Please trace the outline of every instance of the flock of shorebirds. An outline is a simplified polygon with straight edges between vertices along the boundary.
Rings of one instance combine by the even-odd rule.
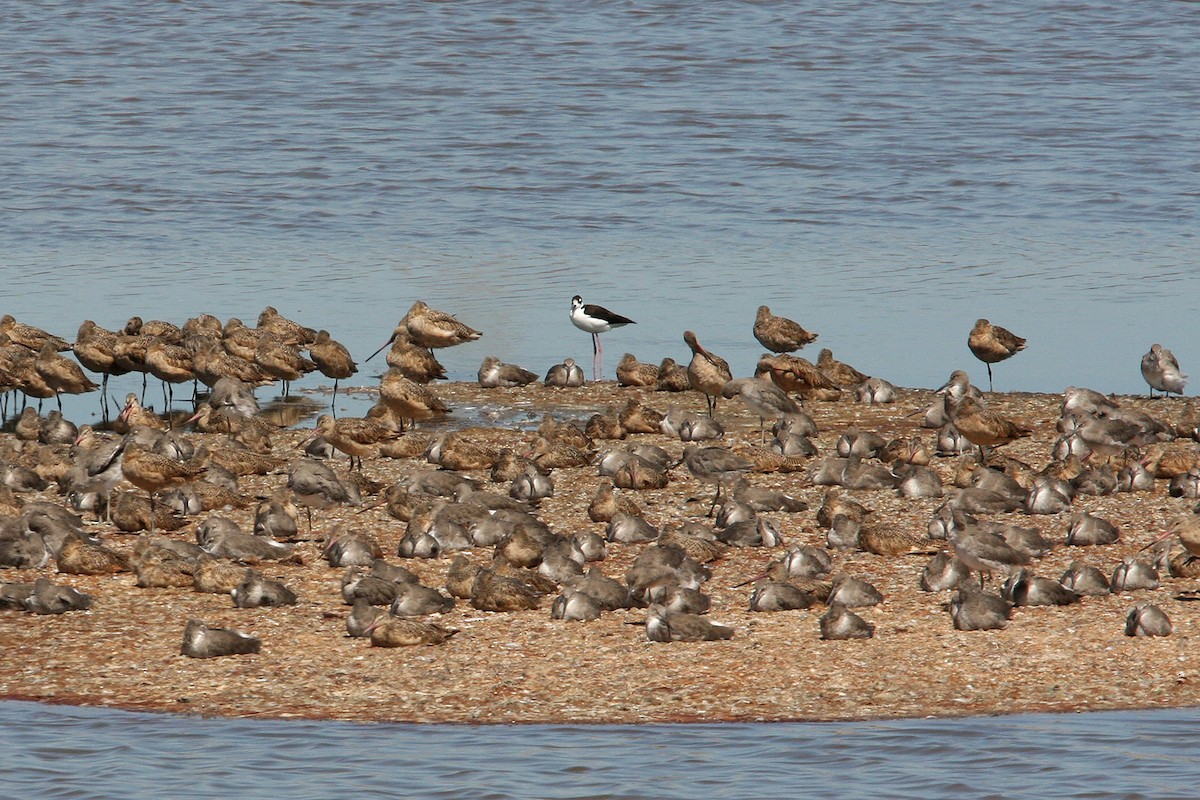
[[[822,354],[815,364],[793,354],[818,336],[761,306],[752,333],[765,350],[753,377],[734,378],[726,361],[703,347],[692,330],[682,335],[692,354],[689,364],[643,364],[627,352],[616,369],[619,386],[703,394],[707,413],[654,409],[633,395],[620,412],[597,413],[583,425],[546,418],[533,442],[483,427],[427,436],[416,425],[451,412],[429,385],[446,374],[433,350],[477,340],[482,334],[453,316],[416,302],[377,353],[388,350],[375,406],[361,419],[322,414],[302,442],[304,456],[285,458],[274,444],[282,430],[260,416],[254,388],[319,371],[337,384],[359,371],[348,351],[324,330],[312,330],[266,307],[253,327],[203,314],[180,325],[135,317],[119,332],[84,321],[73,343],[5,316],[0,319],[0,391],[20,393],[28,402],[0,447],[0,566],[75,574],[136,573],[138,586],[173,586],[229,594],[238,607],[295,604],[296,592],[254,568],[263,562],[292,559],[305,535],[297,506],[305,509],[310,536],[314,509],[381,506],[407,525],[395,552],[401,558],[451,557],[445,587],[427,586],[408,568],[388,561],[376,538],[362,526],[340,525],[323,535],[322,555],[331,567],[343,568],[348,633],[381,646],[443,643],[457,632],[429,619],[464,599],[477,609],[498,612],[537,608],[549,594],[554,618],[585,621],[617,608],[645,607],[645,637],[656,642],[730,639],[735,628],[712,621],[704,585],[729,547],[785,547],[780,527],[768,514],[804,512],[809,506],[791,494],[753,485],[753,473],[790,473],[800,485],[830,487],[816,515],[827,546],[791,546],[754,579],[748,607],[763,612],[826,606],[819,629],[827,639],[871,637],[875,628],[854,611],[881,602],[882,593],[861,579],[832,572],[835,552],[852,548],[884,556],[929,555],[920,588],[954,594],[946,605],[955,629],[1001,629],[1019,606],[1076,603],[1085,595],[1157,586],[1159,575],[1200,576],[1200,516],[1182,514],[1161,536],[1151,561],[1128,557],[1110,574],[1078,562],[1058,580],[1033,574],[1034,563],[1056,545],[1033,528],[988,518],[999,513],[1065,514],[1077,495],[1143,491],[1168,478],[1172,496],[1200,496],[1200,456],[1183,439],[1200,440],[1200,425],[1190,405],[1175,423],[1128,409],[1098,391],[1067,388],[1048,465],[1038,470],[997,450],[1032,433],[1032,428],[993,409],[963,371],[954,371],[920,422],[937,433],[935,453],[959,458],[954,487],[946,487],[921,436],[891,440],[851,426],[836,441],[836,454],[821,458],[813,439],[818,427],[803,403],[852,397],[859,403],[894,403],[897,387]],[[129,372],[160,379],[169,410],[177,383],[205,384],[188,417],[155,414],[132,392],[108,432],[40,412],[40,400],[99,390],[107,417],[107,380]],[[538,516],[538,503],[554,493],[554,471],[595,467],[602,481],[585,513],[607,533],[555,531]],[[704,518],[675,520],[660,530],[645,518],[635,496],[665,488],[679,469],[716,489]],[[0,607],[51,615],[89,607],[93,598],[40,574],[33,583],[0,583]],[[920,535],[891,525],[839,490],[891,490],[903,497],[945,497]],[[257,637],[188,620],[181,652],[194,658],[259,652]],[[1026,340],[981,318],[968,335],[968,348],[989,370],[1024,349]],[[635,321],[574,296],[569,319],[593,338],[593,381],[602,373],[600,335]],[[737,450],[720,444],[725,431],[715,412],[721,399],[738,401],[759,419],[758,446]],[[1182,393],[1186,379],[1170,351],[1155,343],[1140,365],[1151,392]],[[525,386],[540,379],[533,371],[489,357],[479,367],[478,382],[484,388]],[[1103,518],[1073,513],[1066,545],[1112,544],[1120,532]],[[1129,635],[1167,635],[1171,623],[1158,607],[1140,603],[1128,613]],[[412,459],[415,467],[390,487],[363,476],[364,458]],[[611,543],[644,545],[623,580],[606,575],[597,566]],[[541,378],[547,387],[584,387],[583,370],[569,358]],[[287,475],[267,494],[245,492],[240,477]],[[127,553],[107,546],[101,533],[144,532]],[[254,506],[253,532],[245,532],[225,511]],[[665,436],[681,449],[625,441],[631,433]],[[466,554],[491,547],[493,559],[481,563]],[[335,452],[349,457],[348,471],[332,467]],[[1006,576],[998,591],[986,591],[990,575]],[[47,497],[57,483],[58,499],[23,500],[37,492]],[[195,540],[164,534],[186,528]],[[190,424],[207,438],[180,432]],[[507,491],[488,491],[486,477]]]

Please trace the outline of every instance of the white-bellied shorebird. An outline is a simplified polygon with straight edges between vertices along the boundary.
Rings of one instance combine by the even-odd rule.
[[[637,323],[633,320],[598,305],[585,303],[580,295],[574,295],[571,301],[570,319],[576,327],[592,335],[594,359],[593,380],[600,380],[602,375],[602,364],[603,350],[598,335],[626,325]]]

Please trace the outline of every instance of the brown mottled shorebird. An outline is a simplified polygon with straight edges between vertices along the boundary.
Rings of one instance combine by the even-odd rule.
[[[325,377],[334,379],[333,397],[331,403],[331,407],[335,406],[339,380],[349,378],[358,371],[357,366],[346,347],[332,338],[327,330],[319,330],[316,335],[315,340],[309,346],[309,357],[315,363],[317,368]]]
[[[656,365],[640,362],[632,353],[625,353],[618,364],[616,370],[618,383],[623,386],[640,387],[652,387],[656,385],[659,375],[659,369]]]
[[[155,494],[165,490],[181,486],[202,476],[208,470],[205,465],[198,463],[185,463],[173,460],[150,450],[146,446],[127,437],[122,446],[122,469],[123,477],[135,486],[148,492],[151,509],[151,519],[153,520]],[[151,533],[155,530],[152,524]]]
[[[85,320],[78,329],[76,340],[72,348],[76,358],[84,368],[102,375],[101,391],[103,407],[107,410],[107,385],[110,375],[122,374],[115,364],[116,333],[100,327],[93,320]]]
[[[448,629],[439,625],[409,618],[387,617],[380,616],[366,630],[370,637],[372,646],[383,647],[398,647],[422,645],[439,645],[444,643],[458,632],[456,629]]]
[[[1178,361],[1172,352],[1155,342],[1148,353],[1142,357],[1140,367],[1142,375],[1150,387],[1150,395],[1153,399],[1155,389],[1167,395],[1173,393],[1182,394],[1188,377],[1181,372]]]
[[[829,348],[821,349],[815,366],[840,388],[847,389],[852,389],[865,382],[870,377],[847,364],[833,358],[832,352]]]
[[[763,305],[758,308],[752,334],[764,348],[775,353],[788,353],[800,349],[818,338],[818,334],[807,331],[797,323],[790,319],[772,314],[768,306]]]
[[[1200,515],[1192,514],[1185,514],[1176,517],[1170,522],[1165,532],[1160,535],[1142,550],[1147,549],[1160,542],[1172,537],[1177,537],[1184,548],[1193,559],[1200,556]]]
[[[316,426],[305,442],[320,436],[337,450],[346,454],[350,457],[351,470],[357,465],[358,469],[362,470],[362,456],[375,454],[380,443],[397,439],[401,432],[368,418],[350,418],[336,419],[330,415],[324,414],[318,418]]]
[[[166,340],[152,337],[147,345],[145,353],[145,363],[147,372],[163,382],[164,390],[164,406],[169,410],[173,402],[173,384],[184,383],[197,380],[194,370],[193,358],[191,352],[181,345],[172,343]]]
[[[317,369],[316,364],[303,356],[297,347],[280,339],[274,333],[266,332],[258,337],[255,353],[255,363],[269,376],[282,381],[284,396],[288,394],[290,383]]]
[[[416,422],[450,413],[451,409],[426,386],[407,377],[398,369],[392,368],[382,375],[380,386],[380,401],[398,418],[411,421],[414,426]]]
[[[594,359],[593,380],[600,380],[602,376],[602,367],[603,349],[598,335],[629,324],[637,324],[632,320],[598,305],[585,303],[580,295],[574,295],[571,301],[570,319],[574,326],[592,335]]]
[[[536,374],[517,365],[503,362],[495,356],[489,356],[484,358],[477,373],[478,384],[485,388],[507,388],[525,386],[537,380]]]
[[[660,362],[658,375],[655,385],[655,391],[676,392],[689,391],[691,387],[686,367],[677,363],[673,358],[667,357]]]
[[[474,329],[447,313],[430,308],[426,303],[418,300],[412,305],[402,321],[405,325],[414,343],[428,349],[448,347],[479,339],[483,333]]]
[[[1006,360],[1025,348],[1027,340],[1002,327],[993,325],[987,319],[978,319],[968,336],[968,346],[972,353],[987,366],[989,378],[989,391],[993,391],[991,364]]]
[[[966,396],[955,402],[948,394],[946,400],[948,411],[954,426],[966,439],[980,448],[981,461],[986,462],[985,448],[1001,446],[1032,434],[1032,429],[1022,424],[984,407],[974,397]]]
[[[18,322],[11,314],[5,314],[0,319],[0,333],[4,333],[14,343],[38,353],[46,344],[52,344],[56,352],[60,352],[71,349],[70,344],[61,338],[34,326]]]
[[[286,344],[298,347],[312,343],[316,337],[316,331],[283,316],[273,306],[266,306],[257,319],[257,326],[260,333],[269,332]]]
[[[59,349],[53,340],[48,340],[39,351],[34,363],[35,370],[49,388],[53,390],[58,403],[58,409],[62,410],[61,393],[80,394],[92,391],[100,387],[88,379],[79,364],[72,360],[58,354]]]
[[[756,376],[766,375],[786,392],[795,393],[806,399],[829,401],[837,400],[841,394],[841,390],[834,381],[815,365],[803,358],[786,355],[764,355],[759,359],[756,369]]]
[[[434,380],[446,379],[446,370],[429,349],[415,345],[406,325],[402,324],[396,327],[390,339],[378,350],[365,360],[369,360],[391,344],[391,347],[386,357],[388,367],[397,370],[406,377],[418,383],[427,384]]]
[[[714,416],[717,399],[726,383],[733,379],[728,363],[720,357],[708,351],[700,345],[695,333],[691,331],[685,331],[683,337],[693,354],[687,370],[690,385],[693,390],[702,392],[705,396],[709,418]]]
[[[184,633],[180,654],[194,658],[207,658],[241,654],[252,654],[260,652],[262,642],[257,638],[233,629],[211,628],[201,621],[193,618],[188,621]]]

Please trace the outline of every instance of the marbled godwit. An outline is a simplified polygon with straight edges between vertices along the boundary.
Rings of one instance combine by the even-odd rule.
[[[84,368],[102,375],[101,391],[103,408],[107,416],[107,385],[110,375],[124,374],[116,365],[116,355],[117,333],[97,326],[93,320],[85,320],[80,326],[72,349],[76,358]]]
[[[725,382],[720,394],[727,399],[738,397],[751,412],[759,416],[760,422],[760,443],[765,443],[765,418],[775,419],[790,414],[798,414],[802,412],[798,404],[793,400],[777,385],[769,380],[758,378],[741,378]]]
[[[153,515],[155,494],[171,488],[176,488],[203,475],[208,467],[198,463],[183,463],[168,458],[150,450],[127,436],[121,446],[122,472],[125,479],[135,486],[148,492],[153,521]],[[151,532],[155,530],[152,525]]]
[[[636,324],[633,320],[618,314],[598,305],[585,303],[580,295],[574,295],[571,301],[570,320],[576,327],[592,335],[594,359],[593,379],[599,381],[602,377],[603,348],[598,335],[629,324]]]
[[[1170,522],[1165,532],[1156,538],[1142,550],[1147,549],[1171,537],[1177,537],[1192,558],[1200,557],[1200,515],[1192,514],[1185,514],[1176,517]]]
[[[764,348],[775,353],[787,353],[800,349],[818,338],[818,334],[807,331],[797,323],[790,319],[772,314],[765,304],[758,308],[752,334]]]
[[[449,347],[479,339],[483,334],[465,324],[450,314],[432,309],[422,301],[415,301],[402,321],[415,344],[429,349]]]
[[[169,411],[173,401],[173,384],[197,380],[194,370],[192,355],[185,347],[155,337],[148,345],[145,354],[145,364],[149,373],[162,381],[164,386],[164,406]]]
[[[1185,386],[1187,376],[1182,374],[1177,360],[1173,353],[1155,342],[1148,353],[1142,357],[1140,367],[1142,375],[1150,387],[1150,397],[1154,398],[1154,391],[1158,390],[1168,395],[1172,393],[1182,394]]]
[[[525,386],[537,380],[536,374],[517,365],[503,362],[495,356],[489,356],[484,358],[477,373],[478,382],[481,387],[488,388],[495,388],[500,387],[507,388]]]
[[[58,410],[62,410],[61,393],[81,394],[100,388],[87,378],[79,364],[72,360],[58,354],[58,348],[53,341],[48,340],[39,351],[34,363],[35,370],[49,388],[53,391],[58,403]]]
[[[687,372],[687,368],[677,363],[673,358],[668,357],[663,359],[658,368],[658,375],[655,385],[655,391],[676,392],[689,391],[691,387]]]
[[[316,333],[315,339],[309,346],[309,357],[316,364],[317,368],[325,377],[334,379],[333,398],[331,402],[331,407],[335,406],[339,380],[351,377],[358,371],[357,367],[346,347],[330,337],[329,331],[321,330]]]
[[[436,624],[407,618],[387,617],[378,617],[367,629],[373,646],[382,647],[397,647],[423,645],[441,645],[457,633],[457,629],[448,629]]]
[[[985,448],[1001,446],[1032,434],[1032,429],[1022,424],[983,407],[979,402],[970,396],[966,396],[955,402],[947,395],[948,410],[954,426],[966,439],[980,448],[981,461],[986,462]]]
[[[230,318],[225,325],[221,340],[222,346],[229,354],[249,362],[254,363],[258,341],[261,332],[256,329],[248,327],[239,318]]]
[[[273,306],[266,306],[257,319],[257,327],[260,332],[270,332],[283,343],[297,347],[305,346],[314,342],[317,335],[316,331],[283,316]]]
[[[768,375],[783,391],[797,394],[806,399],[833,401],[841,397],[841,389],[824,372],[807,360],[799,357],[786,355],[764,355],[758,361],[755,372],[756,376]]]
[[[720,395],[725,384],[733,379],[728,363],[720,357],[708,351],[700,345],[694,332],[686,330],[683,337],[693,354],[687,369],[689,384],[693,390],[702,392],[705,396],[709,418],[714,416],[717,399]]]
[[[1138,603],[1130,610],[1126,618],[1125,635],[1135,637],[1169,636],[1172,631],[1172,625],[1167,615],[1158,607],[1149,603]]]
[[[405,325],[400,325],[394,331],[385,348],[390,342],[391,346],[385,361],[390,368],[398,370],[406,377],[418,383],[427,384],[432,381],[446,378],[446,370],[429,349],[418,346],[412,341],[411,335]],[[366,359],[367,361],[383,349],[381,348]]]
[[[618,383],[623,386],[642,387],[652,387],[656,385],[659,375],[659,368],[652,364],[639,362],[633,354],[625,352],[617,366],[616,371]]]
[[[177,325],[161,320],[154,320],[144,321],[140,316],[133,316],[127,322],[123,329],[123,333],[129,336],[137,336],[162,339],[173,344],[180,344],[183,340],[183,332]]]
[[[332,446],[350,457],[351,469],[357,465],[361,471],[362,465],[362,456],[376,453],[378,444],[399,438],[401,432],[370,419],[360,418],[336,419],[330,415],[324,414],[318,418],[315,429],[305,441],[321,436]]]
[[[968,346],[972,353],[987,366],[989,378],[989,391],[993,391],[991,364],[1006,360],[1025,348],[1026,340],[999,326],[995,326],[985,319],[978,319],[968,337]]]
[[[153,430],[167,430],[167,424],[159,415],[141,405],[136,394],[131,392],[127,394],[125,404],[114,425],[116,432],[130,431],[138,427],[149,428]]]
[[[618,421],[622,430],[628,433],[660,433],[662,420],[665,414],[644,404],[637,398],[632,396],[618,412]]]
[[[584,385],[585,380],[583,371],[576,363],[573,358],[566,358],[562,363],[554,365],[547,371],[543,384],[548,387],[569,388],[579,387]]]
[[[832,352],[828,347],[819,352],[816,367],[841,389],[853,389],[868,380],[869,376],[859,371],[848,364],[834,359]]]
[[[259,653],[261,649],[260,639],[233,629],[211,628],[201,621],[193,618],[188,621],[183,636],[181,654],[193,658],[210,658],[230,655]]]
[[[210,341],[195,344],[192,351],[192,362],[194,375],[207,386],[215,390],[222,380],[235,380],[247,386],[251,399],[253,395],[249,387],[269,383],[274,379],[269,376],[254,361],[247,361],[226,351],[219,343]],[[219,405],[220,401],[214,403],[210,394],[210,404]],[[255,412],[258,404],[255,400]]]
[[[675,641],[690,642],[723,640],[732,638],[735,632],[732,627],[716,623],[698,615],[668,611],[663,605],[652,604],[648,607],[645,625],[647,638],[651,641],[662,642],[671,642]]]
[[[268,332],[259,335],[255,353],[255,362],[266,374],[282,381],[284,397],[288,394],[290,383],[317,369],[317,365],[309,359],[303,357],[298,348],[279,339],[275,334]]]
[[[397,369],[393,368],[383,374],[380,384],[380,401],[399,418],[411,420],[414,426],[418,420],[424,420],[450,413],[451,409],[426,386],[410,379]]]
[[[538,607],[542,595],[528,583],[519,579],[498,574],[490,568],[484,568],[479,571],[472,586],[470,601],[474,608],[484,611],[509,611],[528,610]]]
[[[99,544],[88,543],[77,537],[67,537],[55,558],[58,571],[67,574],[92,575],[104,575],[130,571],[129,559],[122,553],[117,552]]]
[[[34,326],[18,322],[11,314],[5,314],[0,319],[0,333],[5,333],[12,342],[34,352],[38,352],[47,344],[51,344],[56,352],[65,351],[71,349],[70,344],[63,339]]]

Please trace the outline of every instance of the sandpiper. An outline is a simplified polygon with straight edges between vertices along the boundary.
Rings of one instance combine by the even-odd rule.
[[[1140,367],[1142,375],[1151,389],[1150,396],[1154,398],[1154,391],[1158,390],[1168,395],[1172,393],[1182,394],[1185,386],[1187,376],[1182,374],[1177,360],[1173,353],[1156,342],[1148,352],[1142,357]]]
[[[1027,340],[1002,327],[993,325],[987,319],[978,319],[968,337],[968,346],[972,353],[987,366],[989,378],[989,391],[993,391],[991,364],[1006,360],[1025,348]]]

